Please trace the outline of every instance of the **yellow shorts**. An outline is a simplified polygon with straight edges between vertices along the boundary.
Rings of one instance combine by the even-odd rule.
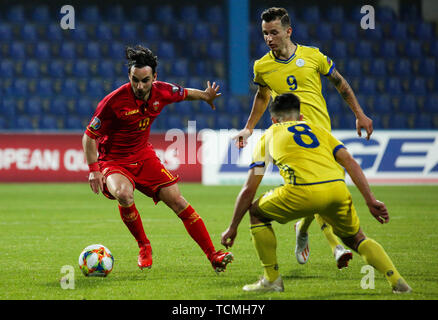
[[[359,230],[359,220],[355,208],[353,204],[351,195],[346,185],[343,181],[325,183],[304,186],[302,185],[298,186],[290,184],[278,187],[263,194],[258,200],[258,204],[259,208],[258,213],[263,216],[283,224],[296,219],[313,215],[317,213],[328,223],[332,226],[334,233],[341,238],[354,236]]]

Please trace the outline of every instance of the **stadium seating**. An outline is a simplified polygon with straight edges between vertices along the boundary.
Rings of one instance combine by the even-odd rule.
[[[205,127],[220,128],[244,126],[248,117],[255,87],[249,82],[251,93],[242,104],[242,98],[229,95],[227,59],[227,8],[221,5],[175,4],[133,4],[129,1],[115,5],[103,5],[95,0],[86,5],[77,5],[76,30],[62,30],[59,25],[60,12],[49,4],[9,4],[0,12],[0,130],[83,130],[99,100],[112,90],[127,82],[126,68],[124,60],[125,47],[139,42],[151,48],[159,58],[159,80],[173,82],[192,88],[205,88],[207,79],[220,84],[222,94],[215,113],[203,105],[194,103],[182,103],[167,110],[165,119],[157,119],[152,129],[163,130],[174,127],[183,129],[187,126],[186,119],[197,119],[198,130]],[[404,4],[399,13],[388,7],[376,7],[376,30],[362,30],[358,22],[362,16],[358,5],[295,5],[288,8],[293,28],[292,39],[300,44],[316,46],[335,61],[337,67],[354,89],[362,106],[373,118],[375,128],[389,129],[396,128],[436,129],[438,113],[438,80],[437,71],[438,47],[436,23],[422,20],[421,11],[414,5]],[[334,129],[354,129],[354,117],[330,82],[322,79],[324,93]],[[260,15],[266,6],[260,0],[250,4],[250,38],[251,54],[248,72],[252,81],[252,62],[265,54],[268,50],[260,31]],[[266,115],[261,119],[260,128],[270,125],[270,118]]]

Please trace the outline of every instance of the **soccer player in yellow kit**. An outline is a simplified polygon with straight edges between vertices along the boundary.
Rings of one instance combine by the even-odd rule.
[[[238,133],[234,138],[238,147],[244,147],[248,138],[265,111],[271,97],[274,99],[277,95],[288,92],[292,92],[300,98],[304,119],[319,125],[331,132],[331,124],[325,100],[322,94],[322,89],[320,75],[326,76],[335,86],[356,116],[357,133],[361,137],[361,128],[366,130],[368,140],[373,131],[372,120],[365,115],[348,83],[335,68],[335,63],[316,48],[300,45],[291,41],[292,30],[288,14],[285,9],[273,7],[266,10],[262,13],[262,29],[265,41],[271,50],[264,56],[254,63],[254,81],[258,86],[258,90],[254,98],[253,106],[245,128]],[[332,250],[339,269],[346,267],[352,256],[350,251],[345,249],[334,235],[331,226],[323,221],[317,214],[315,217],[321,228]],[[307,231],[314,218],[310,216],[296,223],[296,244],[295,253],[297,260],[300,264],[306,263],[309,257],[308,235]]]
[[[255,149],[247,180],[237,198],[231,223],[229,227],[222,235],[221,243],[227,248],[233,246],[237,233],[238,226],[245,214],[249,209],[252,239],[264,270],[264,275],[258,282],[242,287],[246,291],[283,291],[284,287],[278,268],[276,252],[276,238],[270,221],[274,220],[283,224],[302,217],[313,216],[316,211],[332,226],[334,232],[346,245],[360,254],[367,264],[371,265],[384,275],[392,287],[394,293],[404,293],[412,290],[397,270],[383,248],[374,240],[366,237],[360,227],[359,220],[349,191],[344,181],[344,174],[340,169],[342,165],[347,171],[364,198],[371,214],[381,223],[388,223],[389,215],[384,203],[376,200],[360,167],[341,142],[328,131],[322,127],[306,121],[300,121],[300,99],[290,92],[276,97],[270,107],[273,124],[260,139]],[[285,184],[265,193],[254,202],[253,200],[266,168],[271,161],[279,167]]]

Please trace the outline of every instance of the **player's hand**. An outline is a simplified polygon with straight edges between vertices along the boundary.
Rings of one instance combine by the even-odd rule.
[[[211,85],[210,81],[207,81],[207,87],[204,91],[206,95],[205,101],[210,105],[213,110],[217,109],[213,103],[213,101],[221,95],[222,94],[218,92],[220,87],[220,86],[215,83],[214,81],[212,85]]]
[[[229,227],[227,230],[222,233],[221,240],[221,244],[225,246],[227,249],[232,246],[237,235],[237,229]]]
[[[232,138],[235,142],[236,147],[238,148],[242,148],[246,146],[248,138],[252,135],[252,130],[246,128],[244,129],[243,129],[238,133],[234,136]]]
[[[371,135],[373,132],[373,122],[370,118],[365,115],[360,116],[362,117],[356,119],[356,127],[359,137],[363,136],[362,135],[361,129],[365,129],[367,135],[366,139],[369,140]]]
[[[367,204],[370,212],[378,222],[382,224],[390,222],[389,221],[389,214],[385,204],[379,200],[375,200],[370,203]]]
[[[94,171],[89,173],[89,183],[92,190],[95,194],[99,194],[99,190],[103,191],[104,181],[105,183],[105,178],[103,174],[99,171]]]

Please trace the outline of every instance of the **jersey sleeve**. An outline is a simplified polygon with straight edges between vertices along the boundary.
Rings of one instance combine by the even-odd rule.
[[[182,101],[186,98],[188,93],[186,89],[176,84],[172,84],[163,82],[162,85],[162,89],[161,91],[163,95],[162,99],[165,104],[169,104]]]
[[[263,78],[260,73],[258,69],[258,65],[257,60],[254,64],[253,70],[254,74],[253,83],[263,87],[267,86],[267,85],[263,79]]]
[[[342,142],[335,137],[334,138],[333,134],[328,131],[324,129],[327,133],[328,137],[328,142],[329,146],[332,151],[334,158],[337,152],[337,151],[343,148],[346,148]]]
[[[85,132],[90,138],[95,139],[103,136],[107,134],[109,130],[112,126],[112,120],[114,116],[114,113],[108,101],[104,99],[99,103],[93,116],[91,120],[87,126]]]
[[[327,56],[318,50],[316,53],[316,56],[318,64],[318,69],[319,73],[325,76],[329,76],[333,71],[335,67],[335,63]]]
[[[258,142],[254,150],[253,149],[252,161],[250,165],[250,169],[256,167],[264,167],[268,165],[270,161],[269,153],[266,149],[268,145],[269,139],[269,129],[268,129]]]

